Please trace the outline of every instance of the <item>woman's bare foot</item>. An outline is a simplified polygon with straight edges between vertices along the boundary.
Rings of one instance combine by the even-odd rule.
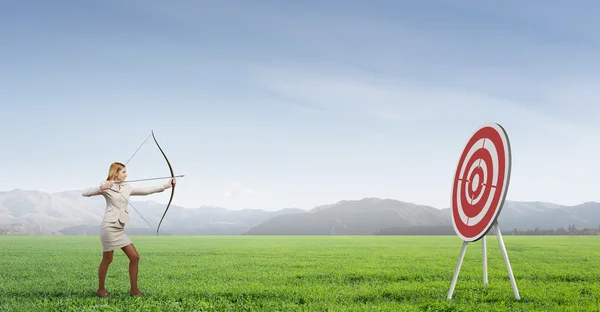
[[[143,296],[143,293],[138,289],[134,290],[130,290],[130,296]]]
[[[97,296],[103,298],[109,298],[111,297],[109,293],[105,290],[107,289],[101,289],[100,291],[100,288],[97,292]]]

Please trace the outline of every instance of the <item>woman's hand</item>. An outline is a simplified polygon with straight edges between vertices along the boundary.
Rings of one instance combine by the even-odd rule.
[[[100,189],[103,190],[109,189],[112,188],[113,184],[113,182],[107,181],[106,183],[102,184],[101,183]]]
[[[165,189],[171,188],[176,182],[176,179],[175,178],[171,178],[171,179],[168,184],[167,182],[164,186]]]

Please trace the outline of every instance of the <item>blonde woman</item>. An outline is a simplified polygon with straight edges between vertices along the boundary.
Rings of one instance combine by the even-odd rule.
[[[82,195],[86,197],[98,195],[103,195],[106,201],[106,208],[101,226],[100,237],[102,245],[103,257],[98,270],[98,284],[97,296],[102,297],[111,297],[105,287],[105,281],[108,268],[113,258],[113,252],[117,249],[121,248],[128,257],[130,261],[129,267],[130,281],[130,295],[135,296],[144,296],[137,286],[138,269],[138,265],[140,257],[132,242],[124,231],[124,226],[129,222],[128,206],[129,196],[142,196],[162,192],[175,184],[175,178],[172,178],[167,184],[142,188],[137,188],[121,182],[126,181],[127,173],[125,165],[119,162],[115,162],[110,165],[108,176],[105,183],[98,187],[91,187],[83,191]]]

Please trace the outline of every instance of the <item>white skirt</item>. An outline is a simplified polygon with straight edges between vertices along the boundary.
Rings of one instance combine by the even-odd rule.
[[[132,242],[127,235],[124,230],[124,224],[119,221],[114,222],[103,222],[101,226],[100,236],[102,247],[103,252],[113,251],[113,250],[121,248],[133,243]]]

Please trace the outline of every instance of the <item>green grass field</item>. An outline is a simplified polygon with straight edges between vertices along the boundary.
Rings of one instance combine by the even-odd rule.
[[[468,248],[452,301],[446,299],[462,243],[459,238],[451,236],[389,236],[247,237],[243,236],[207,237],[131,236],[141,256],[139,282],[145,297],[129,297],[128,260],[121,250],[117,251],[107,277],[107,289],[113,296],[110,300],[94,297],[97,286],[97,270],[101,257],[99,237],[72,236],[54,237],[0,236],[0,311],[600,311],[600,237],[506,236],[504,238],[522,300],[515,300],[501,253],[495,236],[488,237],[488,258],[489,286],[483,287],[481,242],[471,243]]]

